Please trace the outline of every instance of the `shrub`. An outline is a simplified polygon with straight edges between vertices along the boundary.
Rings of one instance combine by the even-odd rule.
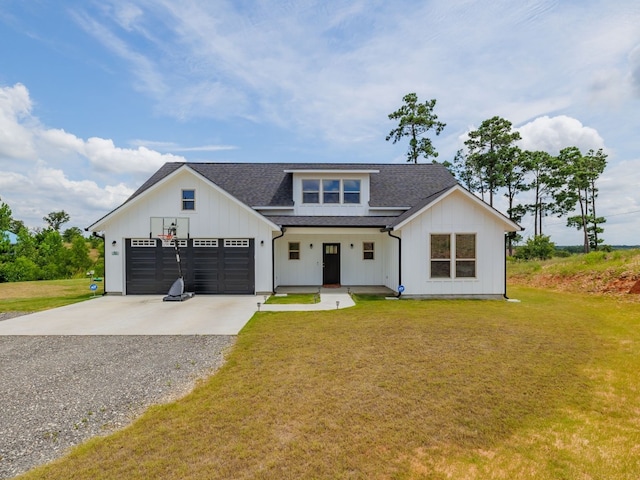
[[[521,260],[528,260],[537,259],[544,260],[552,258],[556,250],[554,243],[550,241],[550,236],[540,235],[528,238],[525,245],[518,247],[515,257]]]

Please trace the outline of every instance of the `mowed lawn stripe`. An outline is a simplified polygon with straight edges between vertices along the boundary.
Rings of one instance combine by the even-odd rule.
[[[152,408],[131,427],[105,438],[95,439],[74,450],[68,457],[27,474],[24,478],[185,478],[204,479],[281,478],[632,478],[640,476],[638,454],[629,459],[629,453],[638,447],[637,414],[640,361],[637,352],[640,305],[615,300],[519,288],[512,291],[523,303],[461,300],[399,301],[364,299],[354,308],[328,312],[258,313],[245,328],[223,368],[179,402]]]

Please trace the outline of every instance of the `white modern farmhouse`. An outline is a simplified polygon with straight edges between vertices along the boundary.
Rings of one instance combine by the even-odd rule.
[[[499,297],[505,294],[505,233],[521,230],[519,226],[460,186],[444,166],[437,164],[392,164],[166,163],[123,204],[87,228],[105,236],[105,291],[109,294],[165,294],[177,276],[174,242],[178,242],[186,290],[200,294],[248,294],[274,292],[279,286],[385,286],[406,296]]]

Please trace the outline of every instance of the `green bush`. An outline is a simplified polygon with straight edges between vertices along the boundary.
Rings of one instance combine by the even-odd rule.
[[[518,247],[515,257],[521,260],[530,260],[535,259],[544,260],[552,258],[556,250],[554,243],[550,241],[550,236],[539,235],[537,236],[528,238],[525,245]]]

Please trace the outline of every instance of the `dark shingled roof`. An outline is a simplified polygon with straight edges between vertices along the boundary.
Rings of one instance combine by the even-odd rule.
[[[410,208],[399,217],[321,217],[265,216],[277,224],[285,226],[337,226],[366,227],[391,226],[406,218],[458,183],[448,170],[442,164],[396,164],[264,163],[192,163],[172,162],[164,165],[141,186],[126,202],[136,197],[181,167],[186,165],[242,202],[251,207],[293,207],[293,174],[285,171],[298,170],[376,170],[380,172],[370,174],[370,207]]]
[[[370,207],[412,207],[422,200],[436,193],[449,188],[456,184],[456,180],[442,164],[326,164],[266,163],[192,163],[172,162],[164,165],[133,194],[129,200],[137,196],[182,166],[186,165],[249,206],[293,206],[292,191],[292,174],[284,171],[291,170],[377,170],[381,173],[372,173]]]

